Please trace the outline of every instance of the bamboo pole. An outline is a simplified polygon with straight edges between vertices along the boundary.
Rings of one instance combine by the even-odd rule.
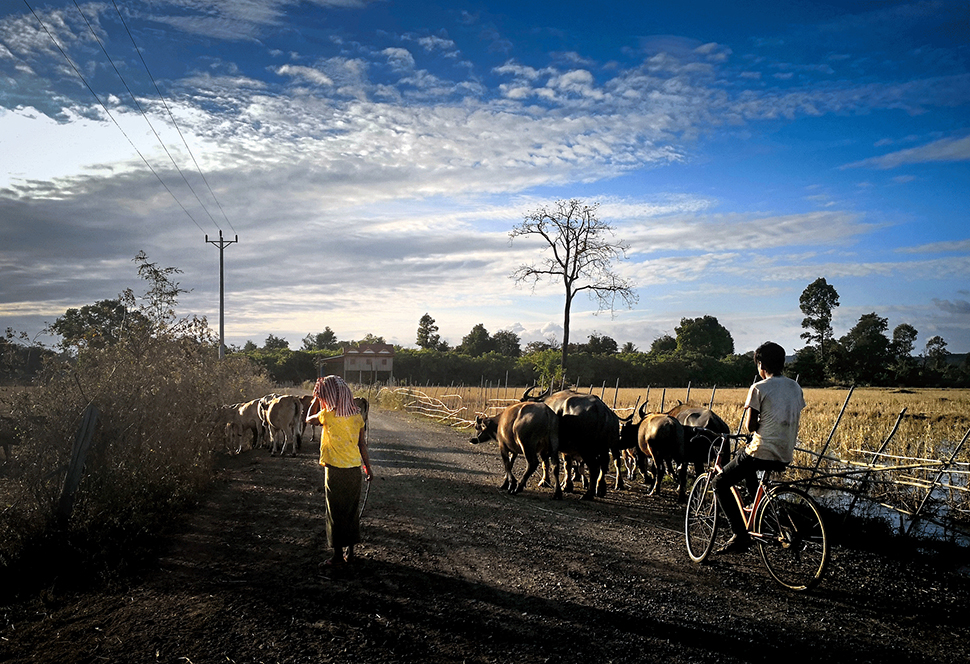
[[[850,389],[828,437],[819,455],[819,458],[815,466],[812,471],[812,476],[809,481],[809,487],[817,472],[823,456],[827,450],[830,443],[845,412],[847,406],[854,390],[855,386],[853,385]]]
[[[944,466],[939,472],[933,482],[930,488],[913,514],[908,528],[906,533],[909,534],[917,521],[919,520],[919,514],[928,501],[940,480],[964,445],[970,437],[970,430],[968,430],[958,446],[957,446]]]
[[[886,438],[883,443],[875,454],[876,456],[881,455],[898,430],[900,423],[906,412],[906,408],[904,407],[899,414],[896,421],[889,434]],[[859,495],[855,495],[847,511],[847,515],[851,514]],[[864,483],[868,478],[872,471],[870,470],[859,480],[860,484]]]

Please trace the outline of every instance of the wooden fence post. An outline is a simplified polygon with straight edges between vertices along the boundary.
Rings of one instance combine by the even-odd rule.
[[[62,492],[59,501],[57,511],[57,520],[61,527],[66,526],[73,509],[75,493],[80,481],[85,459],[91,443],[99,414],[98,409],[92,404],[88,404],[84,411],[81,425],[78,430],[72,448],[72,455]]]

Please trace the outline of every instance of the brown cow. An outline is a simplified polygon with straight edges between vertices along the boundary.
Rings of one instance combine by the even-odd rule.
[[[542,402],[520,402],[508,407],[496,417],[477,416],[475,426],[477,435],[469,441],[474,444],[494,439],[498,441],[505,472],[505,480],[500,488],[512,494],[520,493],[538,467],[541,459],[544,466],[551,467],[554,481],[553,499],[562,500],[562,489],[559,479],[560,472],[559,451],[559,420],[554,411]],[[520,453],[526,457],[528,465],[520,482],[513,475],[514,461]]]

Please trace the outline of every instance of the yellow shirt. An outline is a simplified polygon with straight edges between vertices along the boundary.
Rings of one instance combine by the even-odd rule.
[[[322,428],[319,465],[329,465],[341,468],[361,467],[362,461],[358,445],[360,432],[364,427],[363,417],[359,414],[348,417],[341,417],[330,411],[320,411],[316,416]]]

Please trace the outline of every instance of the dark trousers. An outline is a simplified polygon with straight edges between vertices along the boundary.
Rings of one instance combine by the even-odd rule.
[[[723,471],[714,478],[714,489],[718,502],[727,518],[735,535],[744,537],[747,532],[744,514],[739,508],[730,491],[731,487],[745,483],[752,498],[757,488],[757,481],[756,472],[761,470],[780,471],[786,468],[787,464],[777,461],[760,459],[749,455],[742,449],[734,458],[723,467]]]

